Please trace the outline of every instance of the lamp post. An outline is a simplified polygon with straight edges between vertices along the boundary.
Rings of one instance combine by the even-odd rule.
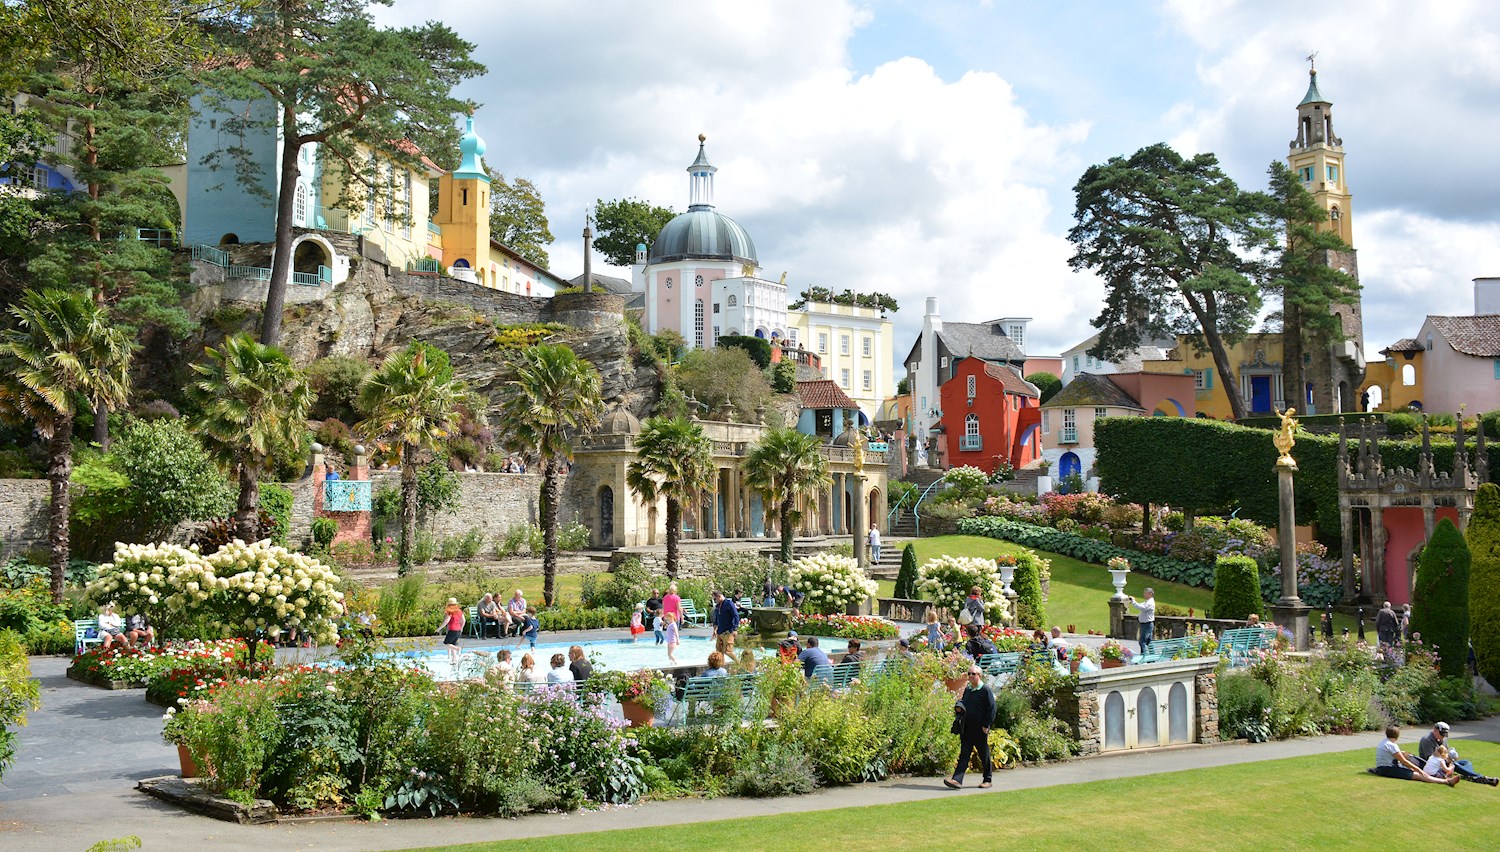
[[[1271,608],[1277,626],[1291,634],[1294,648],[1299,651],[1307,650],[1310,645],[1309,616],[1310,607],[1303,604],[1298,591],[1298,568],[1295,544],[1295,498],[1293,477],[1298,468],[1291,454],[1297,422],[1294,418],[1295,408],[1281,413],[1281,428],[1272,441],[1280,454],[1275,464],[1278,479],[1279,513],[1278,535],[1281,555],[1282,596]]]

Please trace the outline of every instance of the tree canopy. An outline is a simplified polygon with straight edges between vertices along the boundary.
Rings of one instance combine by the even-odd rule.
[[[1216,156],[1206,153],[1187,160],[1162,142],[1089,168],[1076,184],[1075,224],[1068,235],[1076,250],[1069,264],[1075,269],[1097,272],[1106,285],[1105,305],[1092,324],[1100,330],[1099,341],[1090,354],[1113,361],[1137,346],[1142,338],[1186,335],[1211,354],[1227,388],[1237,374],[1228,357],[1228,345],[1253,326],[1262,305],[1262,253],[1274,247],[1275,232],[1268,215],[1271,200],[1265,194],[1241,190],[1220,168]],[[1237,393],[1227,393],[1235,418],[1244,417],[1244,402]]]
[[[474,47],[445,25],[431,21],[415,27],[379,27],[372,18],[371,5],[390,5],[390,0],[304,0],[300,2],[242,4],[210,30],[219,48],[201,76],[206,103],[228,113],[226,133],[278,133],[280,173],[264,177],[255,164],[231,148],[210,153],[204,162],[212,168],[232,168],[244,192],[270,194],[263,180],[276,188],[276,245],[261,331],[261,342],[276,343],[291,270],[295,189],[302,146],[317,143],[325,165],[362,196],[378,182],[369,165],[369,153],[404,167],[420,168],[423,151],[443,162],[455,153],[458,134],[453,118],[475,106],[451,94],[457,83],[484,72],[485,67],[471,58]],[[244,109],[227,109],[232,102],[269,100],[274,106],[267,119]]]
[[[545,204],[537,187],[528,179],[518,177],[508,182],[503,174],[492,172],[490,222],[491,236],[514,249],[524,258],[544,269],[550,268],[550,258],[545,248],[554,241],[545,211]]]
[[[614,266],[630,266],[634,261],[637,244],[643,244],[649,247],[656,239],[663,227],[678,214],[672,208],[653,205],[640,199],[626,198],[610,201],[596,200],[594,219],[595,225],[594,247]]]

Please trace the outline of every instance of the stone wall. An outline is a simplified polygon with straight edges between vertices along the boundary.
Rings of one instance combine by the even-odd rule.
[[[47,545],[47,514],[50,503],[50,483],[43,479],[0,479],[0,559],[8,559],[19,552]]]
[[[1098,703],[1098,693],[1093,691],[1077,693],[1078,711],[1076,729],[1079,745],[1079,756],[1087,756],[1099,754],[1102,749],[1102,734],[1101,730],[1102,716]]]
[[[1207,744],[1220,742],[1217,690],[1217,677],[1215,671],[1206,671],[1195,676],[1196,711],[1198,727],[1197,742]]]

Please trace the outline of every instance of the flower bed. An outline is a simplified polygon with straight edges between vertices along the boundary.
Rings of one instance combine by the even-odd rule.
[[[222,666],[242,663],[246,657],[246,645],[241,639],[175,642],[164,648],[115,647],[105,650],[96,648],[76,656],[68,672],[84,682],[125,682],[137,687],[146,686],[154,677],[171,670],[205,664]],[[270,653],[271,646],[261,641],[261,653]]]
[[[792,629],[801,634],[863,640],[881,640],[894,639],[899,636],[899,629],[892,622],[878,617],[866,616],[799,614],[793,621]]]
[[[915,588],[920,595],[953,613],[962,613],[971,588],[976,586],[980,589],[987,622],[1003,622],[1009,618],[1009,604],[1004,595],[997,565],[991,560],[974,557],[959,557],[944,555],[928,560],[919,567]]]

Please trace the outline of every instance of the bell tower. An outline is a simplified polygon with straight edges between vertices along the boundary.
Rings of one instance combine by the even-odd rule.
[[[438,209],[432,220],[442,228],[444,266],[473,269],[478,283],[491,287],[495,286],[488,269],[490,234],[490,191],[491,179],[483,166],[484,142],[474,130],[473,114],[467,117],[466,129],[460,140],[461,162],[457,169],[440,177]]]
[[[1359,394],[1365,370],[1361,305],[1357,296],[1352,303],[1333,303],[1330,308],[1339,320],[1343,340],[1326,339],[1324,335],[1303,331],[1298,309],[1286,299],[1284,305],[1284,328],[1301,332],[1283,334],[1283,377],[1285,404],[1305,413],[1325,414],[1363,410]],[[1318,230],[1335,232],[1349,249],[1323,251],[1323,263],[1359,280],[1352,230],[1351,195],[1348,189],[1344,148],[1334,129],[1331,102],[1320,93],[1315,66],[1309,69],[1309,86],[1297,109],[1297,133],[1289,148],[1288,166],[1328,216]],[[1314,63],[1315,53],[1307,59]]]

